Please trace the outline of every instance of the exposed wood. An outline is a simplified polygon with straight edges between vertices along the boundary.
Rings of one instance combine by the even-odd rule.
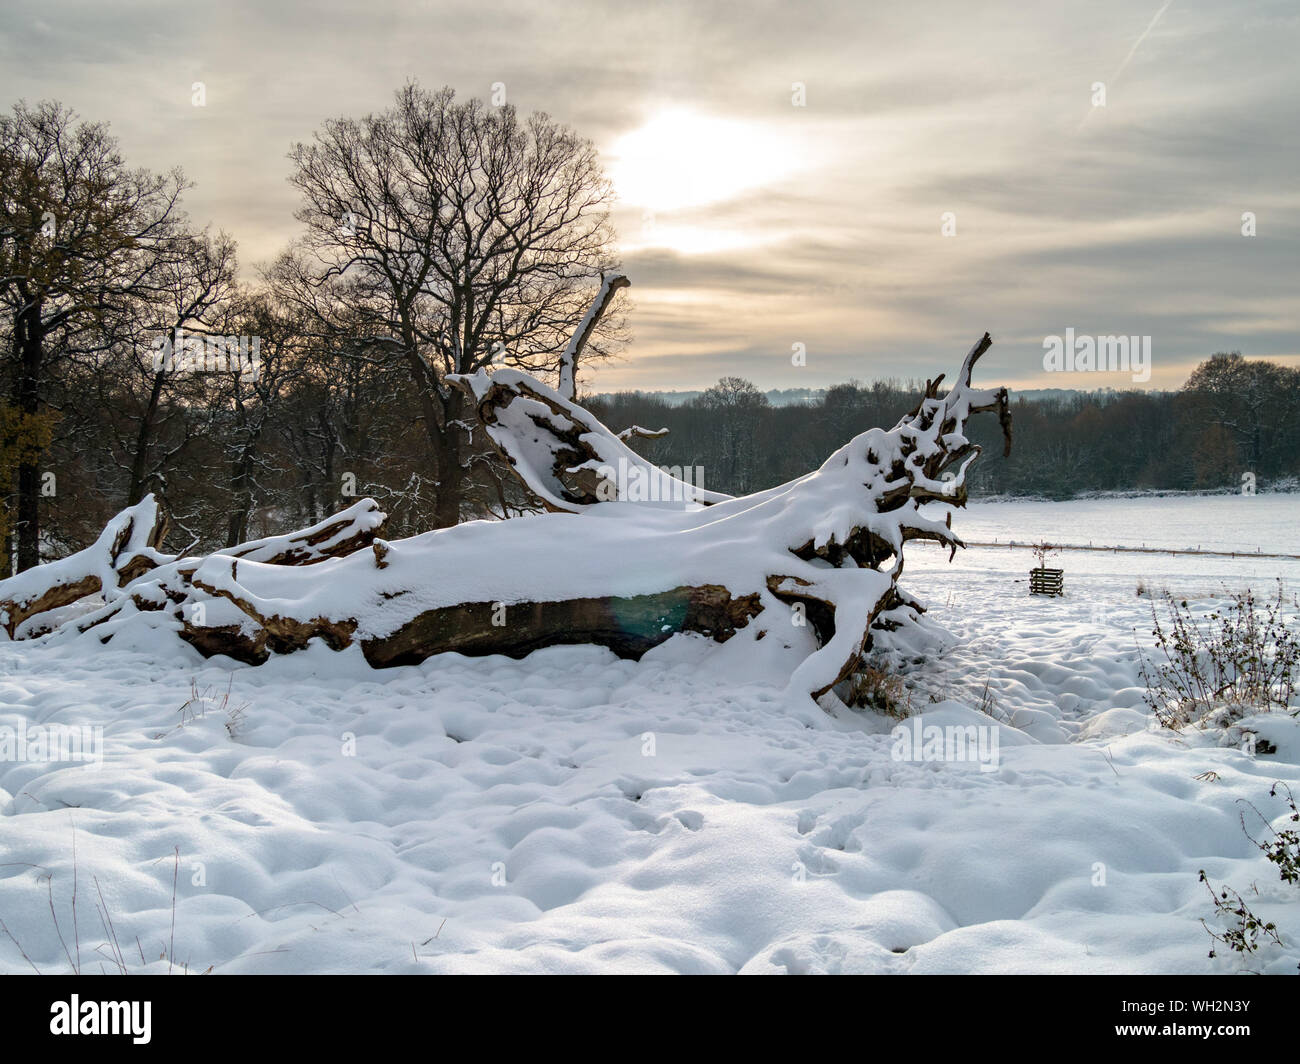
[[[1063,570],[1058,568],[1038,567],[1030,571],[1030,593],[1057,596],[1063,596]]]
[[[382,563],[381,540],[375,540],[386,520],[375,501],[367,498],[309,528],[284,535],[256,540],[218,551],[212,556],[271,565],[302,567],[349,555],[370,545]],[[165,600],[177,604],[191,600],[194,590],[191,578],[204,559],[200,557],[185,558],[160,554],[155,550],[144,553],[113,547],[119,560],[117,587],[123,594],[111,596],[106,607],[74,622],[79,630],[87,630],[111,618],[124,602],[130,601],[138,611],[155,611],[165,608]],[[0,602],[0,609],[9,608],[9,616],[19,616],[14,628],[25,619],[102,591],[102,581],[90,571],[77,582],[58,582],[38,601],[17,604]],[[97,557],[94,548],[34,571],[80,572]],[[126,515],[153,504],[150,497],[119,515],[109,527],[116,530]],[[166,517],[160,516],[161,525],[149,536],[149,543],[160,543],[166,532]],[[120,541],[136,526],[132,522],[116,534]],[[282,637],[286,646],[294,641],[287,636]],[[149,576],[150,588],[141,587]],[[21,574],[31,582],[30,574]]]
[[[331,558],[342,557],[370,546],[384,525],[385,517],[374,500],[367,498],[309,528],[282,536],[271,537],[242,544],[217,552],[231,557],[276,565],[313,565]]]
[[[582,598],[550,602],[472,602],[424,611],[389,635],[360,640],[365,659],[376,668],[418,663],[435,654],[453,652],[473,656],[499,654],[517,658],[544,647],[563,644],[592,644],[608,647],[621,657],[636,659],[678,632],[696,632],[723,643],[761,611],[758,594],[735,597],[721,584],[679,588],[653,595]],[[300,649],[315,637],[337,650],[353,643],[356,623],[319,617],[306,621],[265,612],[231,592],[196,578],[193,587],[210,596],[229,600],[256,624],[197,625],[182,617],[180,636],[206,656],[221,654],[251,664],[259,664],[272,654]]]
[[[550,512],[580,513],[592,505],[628,499],[630,485],[648,487],[650,497],[693,505],[711,505],[729,500],[732,496],[707,490],[670,475],[634,451],[589,412],[526,373],[502,368],[493,374],[455,375],[446,378],[473,399],[477,416],[490,443],[524,487]]]
[[[197,576],[191,576],[191,582],[195,588],[215,598],[226,598],[259,624],[258,633],[251,641],[258,654],[264,649],[276,653],[285,653],[304,648],[311,639],[320,638],[333,649],[340,650],[351,644],[355,626],[355,621],[317,617],[306,620],[271,612],[263,612],[224,588],[209,584]],[[185,634],[187,639],[198,630],[193,624],[187,624]],[[230,564],[233,575],[237,563],[233,559]],[[242,641],[237,643],[237,649],[242,649]]]
[[[151,495],[117,515],[93,545],[68,557],[28,570],[0,583],[0,612],[6,632],[13,639],[20,625],[34,616],[72,604],[85,597],[105,590],[105,584],[110,591],[123,587],[168,559],[158,551],[169,530],[170,521],[165,509]]]
[[[537,649],[558,644],[588,643],[607,647],[621,657],[636,659],[677,632],[697,632],[723,643],[760,611],[757,594],[735,598],[720,584],[698,587],[680,587],[655,595],[571,599],[562,601],[503,604],[488,602],[466,603],[425,612],[386,638],[362,641],[362,649],[369,664],[378,667],[418,663],[433,654],[452,651],[468,655],[500,654],[519,658]]]
[[[630,286],[630,280],[622,274],[613,273],[602,278],[602,285],[590,308],[571,338],[561,358],[558,391],[561,396],[570,401],[576,401],[576,376],[579,357],[619,289]]]

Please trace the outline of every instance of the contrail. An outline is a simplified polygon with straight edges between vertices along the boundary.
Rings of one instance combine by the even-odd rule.
[[[1155,26],[1171,4],[1173,0],[1165,0],[1165,2],[1156,13],[1146,28],[1133,44],[1129,52],[1112,77],[1112,80],[1116,80],[1130,62],[1140,46]]]
[[[1114,83],[1127,67],[1141,45],[1157,24],[1165,12],[1171,5],[1174,0],[1166,0],[1157,11],[1146,28],[1135,41],[1124,59],[1109,80]],[[1089,119],[1094,108],[1090,108],[1084,115],[1075,131],[1082,129]]]

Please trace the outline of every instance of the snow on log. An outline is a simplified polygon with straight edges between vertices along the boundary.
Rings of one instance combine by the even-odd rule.
[[[142,574],[171,559],[157,551],[167,533],[169,521],[151,493],[140,502],[116,515],[90,547],[60,560],[35,567],[0,582],[0,621],[10,638],[14,638],[20,625],[32,617],[73,603],[89,595],[103,592],[106,598],[113,598],[118,590]]]
[[[309,567],[371,547],[378,559],[383,541],[376,538],[387,519],[374,500],[366,497],[347,509],[308,528],[293,533],[251,541],[215,552],[206,559],[226,558],[229,564],[242,560],[274,567]],[[80,633],[105,625],[105,632],[113,631],[112,621],[138,614],[169,610],[184,630],[189,618],[208,618],[210,592],[194,586],[191,578],[206,558],[158,555],[154,566],[120,585],[120,590],[102,607],[68,622],[67,627]],[[236,640],[245,615],[241,614],[229,637]]]
[[[618,440],[625,441],[635,438],[656,439],[666,437],[670,431],[667,427],[656,430],[649,430],[638,425],[634,425],[621,431],[617,434]]]
[[[343,556],[369,546],[383,526],[386,517],[373,499],[365,498],[348,508],[306,529],[285,535],[253,541],[217,552],[222,555],[277,565],[312,565],[333,557]]]
[[[596,504],[623,500],[682,505],[712,505],[732,498],[675,477],[636,453],[589,412],[521,370],[499,369],[491,374],[482,369],[473,375],[451,375],[447,379],[472,398],[489,442],[548,511],[576,513]]]
[[[630,280],[622,274],[614,273],[602,278],[602,285],[594,301],[571,338],[561,357],[558,391],[562,396],[571,401],[576,400],[576,376],[578,359],[617,291],[621,288],[630,286]]]
[[[923,511],[934,502],[965,505],[967,472],[980,451],[964,434],[968,418],[979,411],[997,411],[1009,449],[1011,422],[1005,389],[983,390],[971,386],[972,368],[992,342],[987,334],[970,350],[952,387],[940,396],[941,378],[928,383],[919,404],[892,429],[871,428],[837,450],[815,471],[778,487],[740,498],[698,496],[670,505],[641,504],[600,489],[601,467],[636,455],[588,413],[526,374],[507,369],[457,379],[475,399],[482,424],[522,482],[553,511],[504,521],[468,523],[301,566],[272,564],[256,552],[229,551],[170,565],[131,584],[129,604],[64,627],[108,641],[135,625],[169,629],[203,653],[256,663],[319,640],[335,650],[356,646],[373,667],[414,663],[441,652],[519,655],[550,644],[593,642],[635,658],[680,632],[710,637],[714,653],[748,669],[788,661],[789,690],[819,697],[852,675],[876,632],[914,624],[924,607],[898,587],[906,541],[930,539],[954,551],[963,544],[951,528],[951,512],[942,520]]]

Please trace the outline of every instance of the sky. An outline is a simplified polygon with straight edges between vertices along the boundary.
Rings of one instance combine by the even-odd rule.
[[[622,359],[583,375],[585,389],[697,389],[728,375],[746,376],[764,390],[949,372],[986,329],[995,338],[980,379],[1021,388],[1178,387],[1198,361],[1225,349],[1300,366],[1300,5],[1142,0],[1047,3],[708,2],[626,4],[555,0],[163,3],[152,0],[3,0],[0,4],[0,105],[54,97],[90,120],[108,120],[129,163],[162,171],[178,164],[196,185],[184,202],[193,220],[234,236],[248,274],[299,235],[286,152],[329,118],[383,110],[406,79],[547,113],[594,141],[619,195],[612,214],[620,238],[633,340]],[[1046,346],[1070,329],[1074,337],[1149,337],[1150,372],[1046,370]],[[194,106],[194,82],[204,83],[204,106]]]

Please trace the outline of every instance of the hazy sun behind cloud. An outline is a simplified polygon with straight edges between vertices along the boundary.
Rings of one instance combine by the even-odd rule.
[[[610,173],[621,202],[651,212],[670,212],[723,201],[760,186],[771,184],[794,173],[802,162],[792,143],[767,124],[701,114],[679,107],[658,112],[639,127],[619,138],[612,146]]]

